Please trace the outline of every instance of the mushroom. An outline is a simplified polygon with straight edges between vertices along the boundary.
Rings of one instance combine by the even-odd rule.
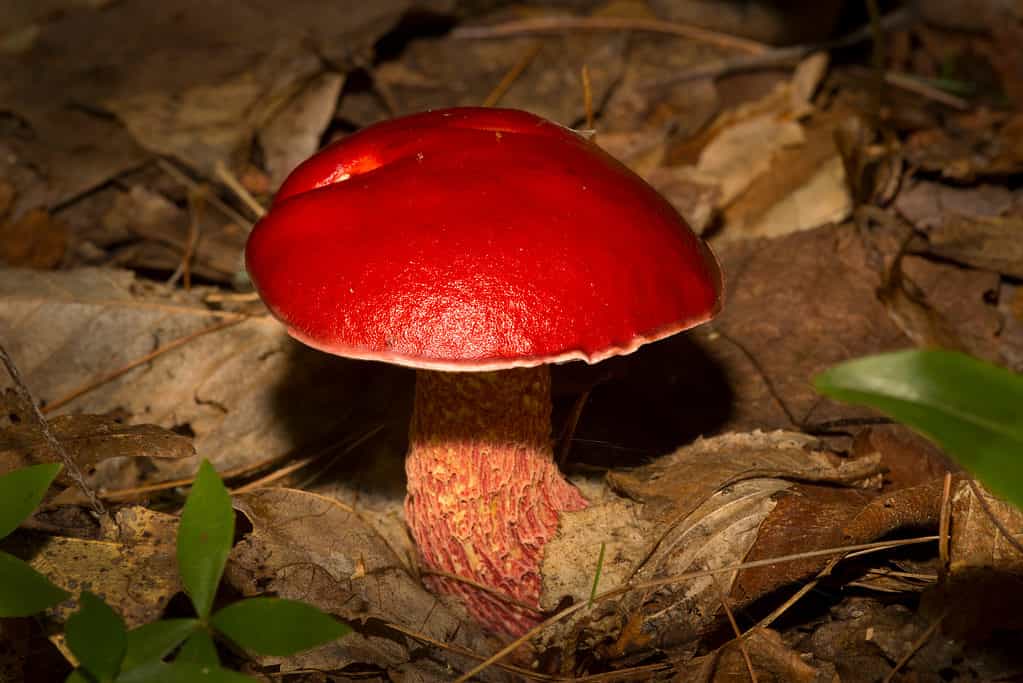
[[[520,110],[458,107],[415,114],[370,126],[322,150],[297,168],[283,184],[268,214],[255,226],[246,248],[247,268],[262,300],[296,340],[331,354],[415,367],[416,385],[407,459],[406,519],[426,571],[424,580],[434,592],[456,595],[474,617],[491,631],[517,636],[538,622],[543,552],[563,512],[584,509],[588,501],[560,473],[552,458],[549,364],[578,360],[593,363],[628,352],[711,319],[720,307],[721,276],[713,255],[668,202],[626,167],[573,131]]]

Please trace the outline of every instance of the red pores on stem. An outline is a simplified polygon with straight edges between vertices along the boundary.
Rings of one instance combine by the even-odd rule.
[[[466,108],[428,112],[374,125],[327,148],[297,168],[282,187],[269,214],[254,228],[246,250],[248,270],[263,300],[296,339],[336,355],[390,362],[419,368],[408,460],[407,518],[433,589],[457,595],[477,619],[494,631],[518,635],[537,621],[542,555],[562,512],[586,507],[584,498],[558,473],[550,448],[549,376],[542,364],[579,359],[594,363],[709,320],[720,307],[721,276],[713,255],[666,201],[628,169],[573,132],[529,114],[511,110]],[[482,590],[444,574],[454,574],[486,587]]]

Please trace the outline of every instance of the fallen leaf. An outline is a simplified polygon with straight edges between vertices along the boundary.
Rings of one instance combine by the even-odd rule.
[[[571,33],[495,40],[417,39],[407,44],[398,61],[385,63],[375,70],[377,85],[387,92],[396,109],[396,115],[445,106],[480,106],[506,75],[522,63],[527,65],[511,84],[497,105],[526,110],[565,125],[573,125],[584,118],[583,93],[580,73],[584,64],[590,69],[593,101],[601,103],[621,74],[627,37],[606,32],[575,32]],[[487,20],[497,20],[500,16],[492,15]]]
[[[190,439],[154,425],[125,425],[116,419],[99,415],[63,415],[48,421],[51,432],[67,453],[80,467],[87,470],[107,459],[118,457],[186,458],[195,454]],[[0,474],[43,462],[57,462],[61,459],[49,447],[39,428],[34,423],[9,427],[0,432]]]
[[[235,506],[252,524],[252,531],[238,542],[229,559],[224,579],[246,596],[272,592],[283,598],[302,600],[345,619],[356,631],[348,637],[294,658],[260,660],[278,665],[283,673],[305,666],[337,671],[355,663],[395,669],[418,661],[418,642],[387,626],[392,623],[438,641],[483,652],[487,641],[475,625],[460,618],[420,585],[396,554],[362,516],[343,503],[324,496],[291,489],[266,489],[235,497]],[[425,671],[436,671],[430,662],[422,662]]]
[[[564,515],[561,532],[546,548],[542,572],[545,579],[541,604],[549,609],[571,597],[572,604],[588,600],[596,570],[596,553],[604,542],[605,553],[599,592],[694,571],[739,564],[758,541],[763,521],[771,516],[780,498],[800,480],[825,484],[868,485],[877,478],[879,457],[875,455],[856,461],[843,461],[815,448],[817,441],[802,434],[778,432],[727,435],[699,441],[629,473],[613,472],[607,476],[611,489],[643,505],[613,499],[593,500],[589,509]],[[693,643],[717,621],[723,595],[729,594],[740,573],[718,574],[719,585],[711,576],[695,577],[654,587],[630,590],[544,632],[542,641],[551,649],[566,641],[581,644],[608,643],[599,647],[599,658],[612,660],[652,649],[674,650]]]
[[[342,75],[335,73],[323,73],[314,78],[259,131],[258,136],[265,155],[265,162],[270,175],[270,187],[275,188],[280,186],[286,176],[300,163],[319,149],[321,138],[335,111],[344,80]]]
[[[743,650],[745,648],[758,681],[776,681],[780,683],[814,683],[825,680],[833,667],[823,667],[811,665],[796,651],[786,644],[778,632],[768,629],[757,629],[743,639],[741,646],[737,640],[732,640],[713,652],[696,658],[686,663],[676,681],[700,681],[708,683],[724,683],[746,679],[749,675],[749,670]]]
[[[908,161],[926,171],[938,173],[943,177],[959,181],[971,181],[979,177],[1007,175],[1020,172],[1023,168],[1023,114],[1008,115],[981,110],[975,114],[963,115],[956,125],[917,132],[909,137],[904,146],[904,151]]]
[[[130,628],[158,619],[171,598],[182,589],[178,575],[175,548],[177,517],[134,506],[119,509],[101,539],[95,540],[66,537],[48,537],[21,541],[20,549],[30,555],[29,563],[55,583],[75,594],[87,589],[98,595],[118,611]],[[61,623],[76,609],[75,600],[69,600],[48,611],[48,618]]]
[[[249,465],[285,455],[300,446],[313,446],[347,433],[358,433],[406,404],[394,396],[411,394],[412,373],[369,363],[348,361],[308,349],[289,339],[282,326],[265,314],[249,317],[211,309],[202,302],[205,291],[184,292],[134,278],[130,272],[103,269],[85,269],[54,273],[23,270],[0,270],[0,336],[36,396],[47,404],[70,400],[61,410],[99,414],[121,409],[130,419],[193,435],[196,451],[222,469]],[[132,475],[101,466],[97,475],[98,485],[135,485],[193,474],[196,458],[154,462]],[[93,381],[175,342],[181,345],[95,387]]]
[[[60,264],[68,244],[68,233],[66,225],[43,209],[35,209],[25,213],[17,220],[0,224],[0,262],[10,266],[43,269],[54,269]],[[5,213],[0,210],[0,217]]]
[[[951,261],[1017,278],[1023,278],[1023,217],[991,217],[978,219],[959,216],[951,216],[940,225],[927,230],[927,252]]]

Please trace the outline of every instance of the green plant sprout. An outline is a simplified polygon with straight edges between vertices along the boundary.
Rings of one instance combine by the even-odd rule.
[[[66,621],[66,644],[81,665],[68,676],[68,683],[184,683],[190,681],[251,681],[247,676],[221,667],[214,640],[214,634],[245,651],[261,655],[288,656],[341,637],[351,631],[350,627],[317,608],[299,601],[266,597],[245,598],[214,611],[214,599],[233,542],[234,516],[229,494],[212,466],[203,460],[181,515],[177,539],[179,575],[196,613],[196,617],[161,620],[128,631],[122,618],[100,597],[88,591],[80,594],[79,609]],[[67,599],[70,595],[16,557],[0,551],[0,617],[30,616]],[[0,477],[0,539],[8,535],[36,508],[60,469],[60,464],[44,464],[21,469]],[[163,660],[176,652],[171,662]]]
[[[215,595],[233,542],[234,516],[229,494],[213,467],[204,459],[182,511],[177,540],[178,571],[197,617],[162,620],[127,631],[123,621],[105,602],[90,593],[82,593],[81,609],[68,620],[66,632],[68,647],[82,665],[67,680],[74,683],[171,683],[191,681],[247,681],[251,678],[221,667],[214,640],[214,633],[243,650],[261,655],[288,656],[336,639],[350,632],[349,627],[323,611],[300,601],[266,597],[244,599],[213,611]],[[177,654],[170,662],[163,660],[176,650]]]
[[[71,595],[55,585],[23,561],[7,553],[0,551],[0,617],[22,617],[34,614],[65,600]],[[14,531],[38,506],[53,480],[61,469],[61,464],[47,463],[28,467],[0,476],[0,540]]]
[[[872,407],[913,428],[932,440],[991,490],[1023,510],[1023,376],[959,352],[936,350],[908,350],[865,357],[840,364],[816,376],[814,382],[819,392],[844,402]]]

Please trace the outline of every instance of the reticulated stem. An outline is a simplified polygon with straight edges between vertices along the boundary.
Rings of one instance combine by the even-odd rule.
[[[425,566],[470,579],[525,603],[538,606],[541,588],[540,566],[545,545],[555,534],[561,512],[586,508],[586,501],[575,487],[563,479],[552,458],[550,413],[550,376],[546,367],[478,373],[418,372],[407,462],[408,490],[406,517]],[[435,592],[457,595],[476,619],[494,631],[517,635],[539,622],[539,616],[456,580],[430,575],[425,579]]]

